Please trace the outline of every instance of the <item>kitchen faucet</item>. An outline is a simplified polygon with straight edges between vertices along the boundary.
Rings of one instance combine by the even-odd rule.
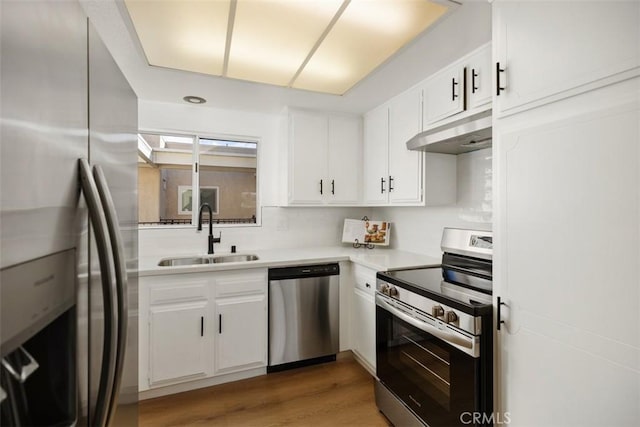
[[[202,218],[203,208],[207,208],[209,212],[209,224],[208,247],[208,254],[214,254],[214,243],[221,243],[221,231],[218,237],[213,238],[212,227],[212,210],[211,206],[207,203],[202,203],[199,210],[197,231],[202,231]]]

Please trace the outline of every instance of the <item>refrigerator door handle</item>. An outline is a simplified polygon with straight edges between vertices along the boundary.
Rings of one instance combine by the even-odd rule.
[[[93,173],[98,191],[105,213],[110,238],[115,271],[117,302],[117,339],[115,373],[114,382],[111,395],[111,406],[108,411],[107,424],[111,424],[111,420],[115,410],[117,402],[124,364],[125,349],[127,341],[128,319],[127,275],[125,255],[115,206],[102,168],[98,165],[94,165],[93,169]]]
[[[100,427],[106,426],[110,409],[112,405],[111,401],[115,375],[117,342],[116,329],[116,313],[114,309],[114,303],[117,298],[116,286],[113,274],[114,269],[109,232],[105,215],[98,191],[88,161],[84,159],[78,159],[81,186],[88,208],[90,221],[93,226],[99,260],[101,277],[105,319],[102,361],[99,385],[94,414],[92,416],[90,421],[91,425]]]

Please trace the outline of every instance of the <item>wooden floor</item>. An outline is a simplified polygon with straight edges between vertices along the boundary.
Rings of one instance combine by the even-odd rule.
[[[374,401],[373,380],[370,374],[351,357],[343,357],[334,362],[265,375],[254,378],[139,402],[139,427],[182,426],[385,426],[389,425],[385,417],[378,411]]]

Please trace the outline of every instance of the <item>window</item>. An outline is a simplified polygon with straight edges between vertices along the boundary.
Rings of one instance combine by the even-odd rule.
[[[193,209],[192,208],[193,203],[192,190],[192,186],[179,186],[178,191],[179,195],[178,200],[178,214],[184,215],[187,214],[192,214]],[[206,187],[200,186],[200,205],[207,203],[211,208],[214,215],[219,213],[218,208],[218,187]],[[208,209],[206,212],[208,215]]]
[[[156,225],[195,224],[200,205],[206,202],[213,208],[213,221],[218,224],[257,224],[257,139],[216,138],[193,135],[146,133],[139,133],[138,142],[139,224],[144,225]]]

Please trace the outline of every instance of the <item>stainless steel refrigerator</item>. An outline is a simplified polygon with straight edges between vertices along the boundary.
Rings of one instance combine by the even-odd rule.
[[[1,361],[0,368],[0,425],[137,425],[137,97],[76,1],[0,1],[0,96],[1,100],[0,179],[0,312]]]

